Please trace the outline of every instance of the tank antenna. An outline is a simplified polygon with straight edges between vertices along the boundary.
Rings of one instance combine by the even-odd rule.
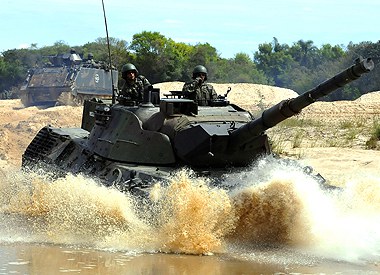
[[[107,43],[109,59],[110,71],[111,75],[112,91],[112,104],[115,104],[115,88],[113,79],[112,62],[111,56],[110,45],[108,31],[106,16],[105,8],[104,4],[104,0],[102,0],[102,4],[103,10],[104,18],[106,33]]]

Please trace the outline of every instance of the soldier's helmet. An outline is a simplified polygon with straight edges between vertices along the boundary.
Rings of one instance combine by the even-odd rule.
[[[207,75],[208,75],[206,67],[205,67],[202,65],[198,65],[194,67],[193,72],[193,77],[192,75],[193,79],[194,79],[199,76],[200,73],[204,73],[205,75],[205,80],[207,80]]]
[[[125,73],[130,71],[134,71],[136,74],[137,76],[138,72],[138,71],[134,65],[130,63],[126,63],[128,64],[123,65],[122,69],[122,73]]]
[[[89,60],[93,59],[93,57],[94,57],[92,53],[88,53],[87,57],[88,57]]]

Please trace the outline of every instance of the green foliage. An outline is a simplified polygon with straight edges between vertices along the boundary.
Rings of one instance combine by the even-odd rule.
[[[25,77],[28,66],[29,67],[36,62],[33,57],[26,54],[26,50],[11,50],[4,52],[0,58],[0,92],[5,92],[6,90],[10,90],[15,86],[19,85],[19,83],[22,83]]]
[[[375,121],[374,123],[373,132],[373,136],[377,138],[377,140],[380,140],[380,121]]]
[[[239,52],[232,58],[227,59],[220,57],[216,48],[208,43],[200,43],[193,45],[175,41],[157,32],[144,31],[133,35],[131,42],[114,38],[109,38],[109,46],[112,64],[120,71],[124,64],[130,62],[134,63],[141,73],[147,77],[152,84],[167,81],[190,81],[194,66],[202,64],[208,69],[208,81],[218,83],[252,83],[272,85],[291,89],[299,93],[303,93],[315,87],[329,78],[351,65],[355,59],[361,56],[374,58],[375,64],[380,61],[380,43],[364,42],[357,44],[351,43],[347,46],[325,44],[318,49],[311,40],[299,40],[291,45],[281,44],[275,36],[272,42],[260,44],[258,50],[251,56],[245,53]],[[71,46],[62,41],[57,41],[54,45],[38,48],[36,43],[27,49],[15,49],[2,52],[0,56],[0,92],[20,86],[24,80],[27,70],[35,66],[41,66],[48,61],[48,56],[66,53],[72,48],[85,59],[90,52],[94,55],[95,60],[100,60],[109,63],[108,42],[106,38],[99,38],[94,41],[80,46]],[[373,71],[341,89],[327,96],[322,100],[332,100],[355,99],[368,92],[380,90],[380,67],[376,65]]]
[[[62,41],[58,41],[52,46],[46,46],[39,49],[38,53],[42,56],[56,55],[69,52],[70,50],[70,46],[64,42]]]
[[[301,131],[297,131],[292,141],[292,148],[297,148],[301,147],[301,144],[304,137],[304,135]]]
[[[134,35],[129,48],[134,54],[134,58],[130,61],[135,63],[135,64],[139,69],[150,81],[152,83],[177,80],[184,77],[183,68],[188,63],[194,49],[182,43],[177,43],[170,39],[169,39],[157,32],[149,32],[145,31]],[[151,65],[155,63],[155,67]]]
[[[214,82],[219,83],[245,83],[268,84],[273,84],[267,78],[263,72],[258,70],[256,65],[247,54],[243,53],[237,53],[233,59],[220,59],[210,65],[212,73],[210,76]]]
[[[124,62],[132,57],[128,50],[128,43],[124,40],[120,40],[115,38],[109,37],[110,48],[111,58],[112,65],[116,67],[120,71],[122,67],[126,62]],[[95,42],[87,43],[79,51],[85,59],[89,53],[93,54],[95,60],[105,61],[105,62],[109,63],[109,55],[107,43],[107,38],[97,38]]]
[[[343,51],[342,47],[337,45],[333,46],[329,44],[324,44],[319,51],[322,58],[328,60],[335,60],[340,58],[344,56],[345,54],[344,49]]]
[[[273,79],[275,86],[283,87],[285,86],[281,78],[291,67],[294,61],[288,50],[288,46],[286,44],[282,45],[279,44],[275,37],[273,43],[265,43],[259,45],[259,51],[254,54],[254,60],[257,65],[258,69],[264,72],[268,79]]]
[[[362,57],[368,57],[372,58],[375,64],[375,67],[371,73],[363,76],[349,86],[355,87],[359,91],[360,95],[368,92],[380,90],[379,88],[380,82],[380,68],[379,64],[380,60],[380,39],[377,43],[367,42],[362,42],[358,44],[349,44],[347,48],[346,60],[346,66],[349,66],[349,62],[357,58]]]
[[[376,121],[378,120],[374,121],[373,128],[371,135],[369,139],[366,143],[366,148],[369,149],[380,149],[380,121]]]

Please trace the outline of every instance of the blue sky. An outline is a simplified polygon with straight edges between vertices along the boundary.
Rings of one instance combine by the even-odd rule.
[[[218,53],[225,58],[232,58],[236,53],[243,52],[252,55],[258,48],[258,44],[271,42],[275,36],[281,44],[285,43],[290,45],[299,40],[312,40],[318,48],[323,44],[341,45],[346,46],[351,42],[356,43],[364,41],[376,42],[380,40],[379,16],[380,0],[284,0],[234,0],[230,1],[216,0],[194,0],[190,1],[176,0],[141,0],[137,1],[117,0],[104,0],[108,26],[109,36],[125,40],[131,42],[133,34],[145,31],[156,31],[177,42],[184,42],[193,45],[207,42],[217,49]],[[82,45],[106,36],[101,0],[2,0],[0,11],[0,52],[10,49],[26,47],[33,43],[40,47],[53,45],[56,41],[62,41],[72,46]]]

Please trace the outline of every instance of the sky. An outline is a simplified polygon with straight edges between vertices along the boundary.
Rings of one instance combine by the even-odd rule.
[[[228,1],[222,0],[140,0],[136,1],[120,0],[104,0],[109,36],[131,42],[133,35],[145,31],[157,32],[177,42],[184,42],[191,45],[199,43],[208,43],[215,48],[222,58],[232,58],[238,53],[245,53],[252,56],[261,43],[271,43],[275,36],[279,43],[291,45],[300,40],[312,40],[315,46],[320,47],[324,44],[347,46],[350,42],[357,43],[368,41],[376,43],[380,40],[379,14],[380,10],[380,0],[374,0],[232,0]],[[37,47],[51,46],[56,42],[60,41],[72,46],[80,46],[106,36],[106,31],[103,13],[102,0],[2,0],[0,10],[0,53],[10,49],[27,48],[32,44],[37,44]]]

